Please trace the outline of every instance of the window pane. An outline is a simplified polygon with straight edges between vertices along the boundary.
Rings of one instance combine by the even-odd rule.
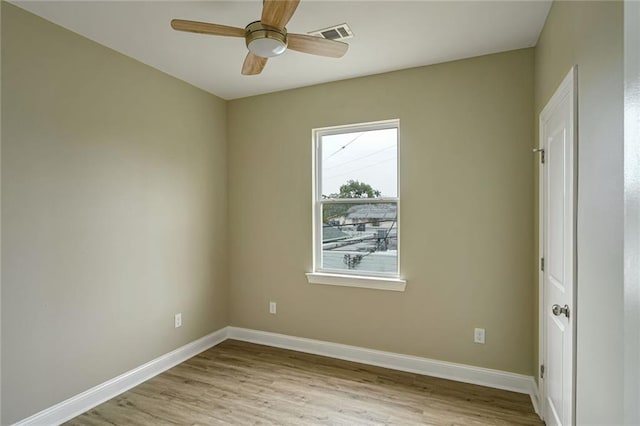
[[[383,274],[398,273],[397,202],[375,203],[355,202],[341,203],[324,202],[322,206],[322,269],[327,270]]]
[[[324,198],[352,198],[397,197],[397,128],[386,129],[321,136],[322,160],[321,165],[321,193]]]

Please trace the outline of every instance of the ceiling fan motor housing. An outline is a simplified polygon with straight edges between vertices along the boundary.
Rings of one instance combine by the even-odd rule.
[[[245,28],[246,32],[245,39],[247,48],[254,54],[264,58],[275,57],[285,52],[287,47],[287,33],[285,29],[280,30],[276,28],[263,25],[259,20],[251,23]]]

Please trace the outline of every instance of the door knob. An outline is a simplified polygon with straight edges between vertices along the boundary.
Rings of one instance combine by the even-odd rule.
[[[568,318],[569,318],[569,308],[566,304],[562,307],[555,303],[552,307],[552,312],[555,316],[559,316],[563,314]]]

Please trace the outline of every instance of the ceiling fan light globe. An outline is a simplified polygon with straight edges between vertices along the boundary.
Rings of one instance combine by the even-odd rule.
[[[264,37],[266,38],[257,38],[249,42],[247,48],[254,54],[261,57],[266,58],[274,57],[280,55],[286,51],[287,45],[279,39]]]

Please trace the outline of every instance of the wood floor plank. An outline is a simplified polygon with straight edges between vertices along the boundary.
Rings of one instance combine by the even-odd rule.
[[[534,412],[528,395],[521,394],[318,356],[231,340],[228,340],[67,422],[71,426],[140,425],[292,425],[432,425],[436,426],[537,425],[543,424]]]

